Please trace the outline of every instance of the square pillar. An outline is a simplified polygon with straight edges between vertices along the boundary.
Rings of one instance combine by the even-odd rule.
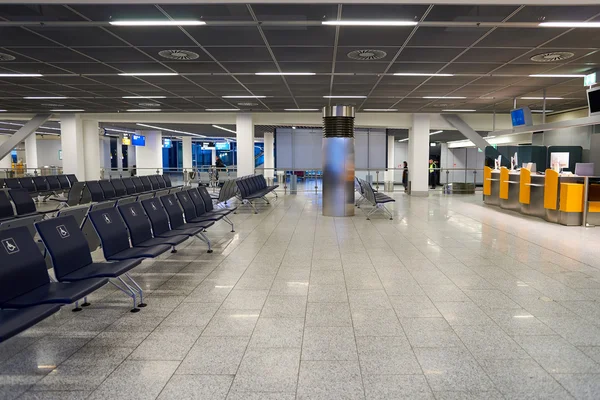
[[[387,135],[387,168],[392,170],[385,171],[385,182],[389,182],[394,183],[394,179],[395,171],[392,169],[396,167],[395,158],[395,139],[393,135]]]
[[[12,168],[12,164],[11,153],[0,159],[0,169],[3,170],[9,170]],[[0,145],[2,144],[9,139],[9,135],[0,135]],[[4,172],[6,171],[1,171],[0,173],[0,177],[5,177]],[[5,176],[8,177],[8,175]]]
[[[274,136],[273,132],[265,132],[264,135],[264,174],[266,178],[274,178]]]
[[[101,169],[100,147],[99,128],[98,121],[90,120],[85,120],[82,123],[83,128],[84,150],[85,180],[97,180],[101,179],[100,169]]]
[[[412,127],[409,131],[409,141],[408,139],[409,155],[408,165],[409,171],[409,179],[411,190],[411,195],[416,196],[428,196],[429,188],[428,182],[429,178],[429,146],[430,118],[429,114],[419,114],[415,113],[412,117]]]
[[[137,175],[153,175],[157,174],[157,169],[159,174],[162,174],[163,161],[162,150],[162,131],[145,131],[139,133],[145,136],[145,146],[137,146],[136,151]]]
[[[237,176],[239,177],[254,174],[255,170],[254,143],[254,128],[252,114],[242,114],[237,114],[236,121],[237,158]]]
[[[191,172],[193,167],[192,146],[192,136],[182,136],[182,168],[188,172]]]
[[[82,181],[86,179],[85,166],[83,125],[80,114],[61,114],[61,145],[63,157],[63,174],[75,174],[78,179]]]
[[[37,142],[37,136],[34,132],[25,139],[25,159],[28,171],[28,173],[33,174],[35,170],[39,176],[41,171],[38,171],[38,167]]]

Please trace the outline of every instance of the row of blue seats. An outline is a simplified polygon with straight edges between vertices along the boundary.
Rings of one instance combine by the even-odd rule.
[[[167,189],[172,187],[172,183],[168,175],[151,175],[118,179],[94,181],[86,181],[86,186],[90,193],[92,201],[96,202],[124,197],[136,194],[147,192],[157,191],[163,189]]]
[[[82,306],[88,306],[87,296],[107,283],[111,283],[133,299],[132,313],[145,306],[142,289],[128,273],[145,258],[154,258],[168,251],[176,251],[175,247],[192,236],[198,237],[209,245],[208,253],[212,252],[209,240],[203,232],[222,218],[233,226],[227,217],[234,209],[215,209],[207,189],[200,187],[160,197],[90,212],[88,216],[101,240],[104,257],[108,262],[93,262],[85,236],[80,229],[80,225],[72,215],[49,218],[34,225],[51,260],[57,282],[50,281],[44,259],[27,227],[19,227],[0,231],[0,258],[2,262],[0,269],[0,342],[15,335],[56,312],[61,305],[75,303],[75,311],[80,311],[79,300],[84,299]]]
[[[0,189],[5,187],[9,189],[23,189],[30,193],[37,193],[41,195],[49,193],[54,193],[68,191],[78,180],[74,174],[69,174],[65,175],[56,175],[40,176],[16,178],[12,178],[0,179]]]
[[[267,194],[272,193],[277,197],[277,193],[274,191],[280,186],[278,185],[268,186],[266,181],[263,175],[250,175],[252,176],[241,177],[236,180],[236,184],[238,189],[239,197],[242,201],[242,204],[248,204],[253,210],[256,215],[258,212],[253,203],[255,200],[260,199],[264,200],[267,204],[271,204],[266,197]]]

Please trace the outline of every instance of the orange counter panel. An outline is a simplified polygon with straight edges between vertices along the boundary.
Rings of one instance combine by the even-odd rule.
[[[530,204],[531,192],[531,186],[528,185],[531,183],[531,172],[525,168],[520,169],[520,179],[519,200],[520,204]]]
[[[547,169],[545,172],[544,203],[544,208],[553,210],[557,210],[558,194],[559,174],[555,171],[551,169]]]
[[[491,195],[491,185],[492,169],[489,167],[485,166],[484,169],[483,193],[483,194],[488,196]]]
[[[500,171],[500,185],[499,198],[502,199],[506,199],[507,201],[509,194],[509,171],[506,167],[502,167]]]
[[[565,212],[583,212],[583,207],[584,185],[575,183],[562,183],[560,186],[560,211]]]

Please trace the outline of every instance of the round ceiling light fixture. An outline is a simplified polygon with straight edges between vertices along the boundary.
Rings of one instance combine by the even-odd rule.
[[[184,61],[190,60],[194,60],[199,58],[199,54],[191,51],[185,50],[163,50],[158,53],[161,57],[173,60]]]
[[[236,103],[240,106],[246,106],[250,107],[253,106],[257,106],[258,104],[259,103],[245,102],[239,102],[241,103]]]
[[[572,58],[575,54],[571,52],[563,51],[559,52],[551,52],[534,55],[530,59],[535,62],[545,63],[550,62],[554,62],[566,60]]]
[[[370,61],[379,60],[384,58],[388,55],[385,51],[370,49],[363,49],[359,50],[352,51],[347,54],[348,58],[355,60],[364,61]]]
[[[4,53],[0,53],[0,61],[12,61],[16,59],[16,57],[12,55]]]

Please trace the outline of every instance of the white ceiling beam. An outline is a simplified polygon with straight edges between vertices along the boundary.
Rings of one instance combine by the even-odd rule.
[[[0,146],[0,159],[3,159],[7,155],[21,142],[36,131],[38,128],[50,118],[51,114],[38,114],[32,118],[13,134],[2,144]]]

